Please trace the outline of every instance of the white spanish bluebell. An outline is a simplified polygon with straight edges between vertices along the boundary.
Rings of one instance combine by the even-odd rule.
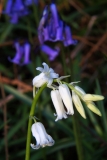
[[[45,63],[42,63],[44,67],[45,68],[39,67],[38,67],[35,69],[41,71],[41,73],[37,76],[34,77],[33,82],[33,86],[37,87],[38,88],[45,84],[46,82],[47,84],[47,86],[51,86],[52,83],[54,78],[58,78],[59,76],[59,74],[56,74],[52,68],[48,68],[50,67]]]
[[[45,129],[43,124],[39,122],[37,122],[33,124],[31,128],[32,134],[35,138],[36,140],[36,145],[35,145],[31,143],[31,147],[34,149],[39,149],[41,147],[50,146],[54,145],[55,142],[50,135],[48,135]]]
[[[74,114],[74,112],[72,100],[71,94],[69,89],[67,85],[65,84],[60,84],[59,87],[59,92],[63,101],[64,104],[67,110],[67,114],[72,115]]]
[[[59,90],[52,90],[51,93],[51,98],[55,108],[56,112],[57,113],[53,115],[57,116],[56,120],[54,121],[57,121],[63,118],[67,118],[66,112],[63,105],[62,100],[60,95]]]

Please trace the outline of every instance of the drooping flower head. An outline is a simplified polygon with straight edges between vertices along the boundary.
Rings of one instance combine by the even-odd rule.
[[[51,98],[55,108],[56,112],[56,114],[53,114],[57,117],[55,121],[57,121],[63,118],[67,119],[65,118],[67,118],[66,112],[63,105],[62,100],[60,95],[59,90],[52,90],[51,93]]]
[[[54,141],[50,135],[48,135],[42,123],[38,122],[37,122],[33,124],[31,128],[32,134],[35,138],[36,140],[36,145],[35,145],[31,143],[31,147],[34,149],[39,149],[41,147],[50,146],[54,145],[55,142]]]
[[[63,101],[64,104],[67,110],[67,114],[69,115],[73,115],[74,113],[73,105],[72,100],[71,94],[69,89],[67,85],[65,84],[60,84],[59,87],[59,92]]]
[[[12,1],[14,0],[8,0],[6,6],[5,11],[4,9],[3,14],[7,14],[10,18],[10,22],[14,24],[17,24],[20,17],[25,16],[29,14],[29,12],[27,8],[24,4],[22,0],[18,0]]]
[[[15,50],[16,48],[16,53],[14,58],[12,60],[9,56],[8,59],[9,61],[22,66],[23,65],[29,64],[31,61],[29,60],[30,56],[30,44],[27,42],[26,42],[22,45],[19,44],[19,42],[15,42],[14,44]]]
[[[42,74],[41,72],[38,76],[34,77],[33,82],[33,86],[37,87],[38,88],[42,86],[43,84],[47,83],[47,84],[49,87],[52,83],[54,78],[58,78],[59,76],[60,75],[56,74],[52,68],[48,68],[50,67],[45,63],[42,63],[44,67],[45,68],[39,67],[37,67],[36,70],[38,70],[42,72]]]
[[[58,41],[62,41],[64,45],[65,46],[74,45],[78,42],[77,41],[72,39],[72,36],[71,31],[69,26],[64,22],[63,21],[60,17],[58,13],[57,8],[55,4],[56,3],[51,3],[48,7],[47,5],[43,11],[43,14],[39,24],[38,31],[38,35],[40,42],[40,44],[42,44],[47,41],[55,42]]]

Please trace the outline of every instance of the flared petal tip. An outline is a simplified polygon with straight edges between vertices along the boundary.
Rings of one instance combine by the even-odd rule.
[[[19,61],[20,60],[14,59],[10,59],[12,58],[8,57],[8,60],[13,63],[20,65],[21,65]]]
[[[55,142],[53,139],[49,144],[48,142],[48,146],[52,146],[56,143]]]
[[[66,114],[69,115],[73,115],[75,113],[73,112],[68,111]]]
[[[32,148],[33,149],[39,149],[40,147],[40,145],[35,145],[31,143],[30,145]]]
[[[75,45],[79,42],[76,40],[71,39],[69,40],[64,41],[64,46],[66,47],[70,45]]]
[[[61,117],[57,117],[55,120],[56,123],[57,121],[63,119],[61,118],[67,119],[69,117],[66,115],[66,114],[62,116],[64,117],[59,118]],[[54,116],[56,116],[58,115],[54,113]]]

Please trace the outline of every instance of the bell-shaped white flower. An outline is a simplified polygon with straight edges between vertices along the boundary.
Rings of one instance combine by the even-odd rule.
[[[73,107],[71,94],[69,89],[67,85],[65,84],[60,84],[59,87],[59,92],[63,101],[64,104],[67,109],[67,114],[72,115],[74,114],[74,110]]]
[[[58,90],[52,90],[51,93],[51,98],[55,108],[56,112],[57,113],[53,115],[57,116],[56,120],[54,121],[57,121],[63,118],[67,118],[66,111],[65,112],[64,108],[60,94]]]
[[[48,68],[50,67],[45,63],[42,63],[44,67],[45,68],[39,67],[37,67],[36,70],[38,70],[42,72],[43,73],[41,73],[37,76],[34,77],[33,82],[33,86],[37,87],[38,88],[42,86],[43,84],[47,83],[47,84],[49,87],[52,83],[54,78],[58,78],[59,76],[60,75],[56,74],[52,68]]]
[[[50,146],[54,145],[55,142],[54,141],[50,135],[48,135],[42,123],[38,122],[37,122],[33,124],[31,128],[32,134],[35,138],[36,140],[36,145],[32,144],[31,145],[32,148],[35,149],[39,149],[41,147]]]
[[[78,95],[73,91],[72,92],[72,96],[73,102],[78,112],[80,113],[82,117],[86,119],[86,117],[84,109]]]

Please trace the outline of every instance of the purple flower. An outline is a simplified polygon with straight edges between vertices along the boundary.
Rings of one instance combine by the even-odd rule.
[[[18,20],[20,17],[28,15],[29,13],[28,9],[27,9],[22,0],[18,0],[12,1],[14,0],[8,0],[6,6],[6,8],[3,12],[3,13],[8,15],[10,18],[10,22],[14,24],[18,23]]]
[[[52,17],[54,20],[54,26],[55,28],[59,27],[59,18],[56,6],[53,2],[50,6],[50,9]]]
[[[16,50],[16,54],[14,58],[12,60],[9,56],[8,59],[9,61],[15,63],[15,64],[19,64],[20,66],[20,62],[22,57],[23,51],[23,46],[22,48],[18,42],[17,41],[14,45],[14,46]]]
[[[30,51],[31,47],[29,43],[27,41],[24,45],[24,60],[23,64],[28,64],[32,61],[29,60],[30,56]]]
[[[45,24],[45,25],[48,17],[48,6],[45,7],[44,11],[43,11],[43,15],[39,23],[39,26],[38,26],[38,38],[39,38],[40,44],[43,44],[45,40],[44,40],[44,31],[45,31],[44,28],[47,28],[46,26],[44,27]],[[46,33],[46,36],[47,36],[47,33]],[[43,30],[44,30],[44,31]]]
[[[19,17],[17,13],[12,13],[14,14],[10,15],[10,22],[13,24],[17,24],[19,19]]]
[[[30,56],[30,45],[27,41],[25,44],[21,46],[20,45],[17,41],[16,43],[15,41],[14,46],[16,50],[16,54],[14,58],[12,60],[9,56],[8,59],[9,61],[22,66],[23,65],[29,64],[30,62],[29,58]]]
[[[44,42],[49,41],[53,42],[62,41],[64,45],[65,46],[74,45],[78,42],[77,41],[72,39],[72,36],[71,31],[69,26],[65,24],[64,26],[64,22],[60,19],[58,14],[56,5],[53,2],[50,6],[46,6],[43,12],[43,15],[40,21],[38,29],[38,37],[41,45],[42,44],[43,46]]]
[[[4,10],[3,13],[8,14],[11,12],[12,6],[12,2],[13,4],[12,0],[8,0],[6,4],[5,12]]]
[[[47,55],[48,55],[50,61],[53,61],[58,55],[60,51],[60,48],[59,47],[55,47],[55,49],[53,49],[46,45],[42,45],[41,47],[41,51],[45,53]]]
[[[50,30],[49,28],[49,32],[50,38],[47,40],[54,42],[59,41],[63,41],[63,21],[61,20],[59,20],[59,27],[56,28],[55,29],[53,24],[50,25],[53,26],[53,30]],[[53,32],[52,33],[52,31],[53,31]]]

